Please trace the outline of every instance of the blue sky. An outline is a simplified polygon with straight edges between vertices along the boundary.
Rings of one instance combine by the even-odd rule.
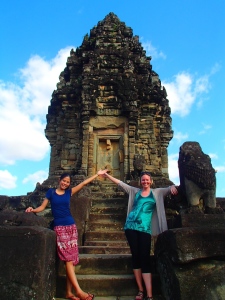
[[[156,1],[146,0],[139,1],[133,0],[82,0],[41,0],[37,1],[25,0],[1,0],[0,5],[0,131],[0,194],[9,196],[18,195],[25,195],[29,192],[33,191],[37,182],[41,182],[48,177],[49,163],[49,143],[45,137],[46,115],[52,92],[56,87],[60,73],[66,65],[66,60],[71,48],[75,48],[80,46],[85,35],[110,12],[115,13],[121,21],[133,29],[133,34],[139,36],[139,40],[146,51],[147,55],[152,56],[151,63],[154,71],[158,73],[163,85],[166,89],[172,113],[174,136],[168,148],[169,160],[169,172],[170,178],[174,183],[179,184],[179,180],[177,163],[180,146],[186,141],[195,141],[199,142],[204,153],[210,155],[213,166],[216,170],[217,185],[216,196],[225,198],[225,51],[225,0],[210,1],[196,0],[160,0]]]

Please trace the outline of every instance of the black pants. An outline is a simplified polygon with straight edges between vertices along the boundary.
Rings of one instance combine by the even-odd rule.
[[[152,271],[151,260],[150,256],[151,244],[151,235],[146,233],[134,230],[127,229],[125,232],[126,237],[129,244],[132,256],[132,261],[133,269],[141,269],[142,273],[151,273]]]

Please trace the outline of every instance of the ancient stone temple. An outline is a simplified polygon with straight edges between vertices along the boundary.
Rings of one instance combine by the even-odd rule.
[[[51,156],[48,182],[54,180],[61,173],[67,171],[73,174],[82,174],[90,176],[101,168],[108,168],[112,175],[122,180],[129,180],[136,176],[140,170],[144,169],[151,172],[156,182],[163,179],[168,180],[168,160],[167,147],[173,135],[171,127],[170,107],[165,89],[161,85],[158,74],[152,70],[151,57],[148,57],[139,40],[138,36],[133,36],[132,29],[119,20],[115,14],[110,13],[95,26],[84,38],[81,46],[71,51],[64,70],[60,75],[60,81],[57,85],[57,89],[53,93],[47,116],[46,136],[51,146]]]
[[[165,89],[161,85],[159,77],[152,69],[151,63],[137,37],[115,14],[110,13],[85,36],[81,46],[71,52],[56,89],[53,93],[47,116],[46,136],[51,146],[49,176],[42,184],[38,184],[33,192],[23,196],[14,197],[0,196],[0,300],[19,299],[51,300],[64,298],[66,281],[63,263],[58,263],[55,248],[55,232],[49,229],[49,222],[52,218],[50,207],[37,215],[24,213],[25,208],[29,206],[37,207],[41,203],[46,191],[57,184],[59,175],[64,172],[72,173],[72,185],[94,174],[101,168],[107,168],[112,175],[132,185],[138,185],[139,174],[142,170],[150,171],[154,180],[155,187],[169,186],[167,147],[173,135],[171,125],[170,108]],[[216,180],[210,157],[204,154],[198,142],[185,142],[180,148],[178,164],[180,176],[179,194],[165,199],[166,216],[169,229],[152,239],[153,283],[153,294],[155,300],[225,299],[225,198],[215,198]],[[99,178],[71,197],[71,212],[77,224],[80,263],[75,269],[82,290],[90,291],[103,299],[134,299],[137,289],[132,270],[130,249],[126,241],[123,228],[127,211],[127,195],[107,179]]]

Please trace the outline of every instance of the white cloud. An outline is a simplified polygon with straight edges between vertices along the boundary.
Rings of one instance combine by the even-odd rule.
[[[195,94],[207,93],[211,87],[211,84],[209,82],[209,76],[207,75],[205,75],[197,79],[195,84],[194,91]]]
[[[165,82],[167,81],[162,82],[162,85],[165,86],[167,93],[172,114],[177,114],[183,117],[189,114],[192,106],[203,93],[207,93],[211,87],[209,81],[209,75],[205,75],[196,79],[195,80],[195,76],[194,76],[187,72],[182,72],[174,76],[174,80],[170,82]],[[203,99],[198,100],[202,103]]]
[[[202,124],[203,126],[203,131],[202,129],[199,133],[200,135],[204,134],[209,131],[212,127],[211,125],[207,124]]]
[[[50,103],[52,93],[56,86],[61,71],[65,68],[67,58],[72,47],[68,47],[59,51],[55,58],[49,62],[37,55],[31,57],[24,68],[20,70],[18,74],[21,84],[20,86],[9,82],[0,81],[0,142],[1,146],[0,163],[4,165],[12,165],[18,160],[25,160],[37,161],[43,159],[49,150],[49,144],[44,134],[44,130],[46,125],[46,119],[47,109]]]
[[[12,175],[8,170],[0,170],[0,189],[7,189],[7,190],[16,188],[16,185],[17,177]]]
[[[172,82],[163,82],[162,85],[165,86],[167,93],[169,101],[169,104],[171,108],[171,112],[174,114],[179,114],[183,116],[187,115],[190,111],[190,109],[195,99],[193,93],[191,89],[193,84],[193,79],[191,75],[187,73],[181,73],[176,75],[174,81]]]
[[[210,153],[208,154],[211,159],[218,159],[218,155],[214,153]]]
[[[215,63],[211,70],[210,75],[214,75],[215,73],[219,72],[220,68],[221,70],[221,65],[219,63]]]
[[[166,55],[161,51],[158,51],[157,48],[154,47],[150,41],[146,41],[148,42],[142,42],[142,45],[145,50],[146,50],[146,54],[147,56],[151,56],[153,61],[153,59],[161,58],[166,59]]]
[[[24,178],[22,182],[25,184],[30,182],[31,183],[34,185],[36,185],[39,181],[40,185],[48,176],[48,172],[43,170],[39,170],[41,171],[38,171],[32,174],[30,174],[25,178]]]
[[[196,78],[197,77],[187,72],[181,72],[174,76],[173,81],[163,81],[161,86],[165,86],[167,93],[172,113],[180,115],[181,117],[185,116],[189,114],[192,106],[196,101],[196,105],[200,108],[203,104],[206,99],[201,96],[208,93],[211,87],[211,85],[209,81],[209,77],[216,73],[220,68],[219,64],[215,64],[212,68],[209,74]],[[142,45],[145,50],[147,55],[155,59],[160,58],[166,59],[166,55],[161,51],[154,47],[150,41],[142,42]]]
[[[221,173],[225,172],[225,166],[216,166],[214,169],[219,173]]]
[[[26,105],[26,110],[28,110],[30,115],[42,115],[46,114],[48,105],[50,104],[51,95],[56,86],[60,74],[64,69],[66,65],[67,58],[72,47],[68,47],[60,50],[56,56],[51,61],[47,61],[37,55],[30,58],[25,68],[20,70],[21,78],[23,80],[24,84],[23,90],[25,94],[23,101],[23,105]]]
[[[179,175],[178,162],[178,158],[179,154],[172,154],[168,156],[168,165],[169,179],[176,185],[180,185]]]
[[[179,143],[181,143],[183,141],[188,139],[188,134],[186,133],[182,133],[178,131],[179,132],[175,132],[173,138],[175,140]]]

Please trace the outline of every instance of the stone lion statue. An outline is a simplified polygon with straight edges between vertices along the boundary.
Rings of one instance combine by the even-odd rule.
[[[180,179],[180,187],[184,193],[186,197],[189,207],[200,207],[200,201],[203,201],[203,207],[205,208],[205,212],[209,212],[216,208],[216,198],[215,194],[216,188],[216,181],[215,170],[212,166],[210,157],[208,155],[204,154],[198,142],[185,142],[180,148],[178,163]]]

